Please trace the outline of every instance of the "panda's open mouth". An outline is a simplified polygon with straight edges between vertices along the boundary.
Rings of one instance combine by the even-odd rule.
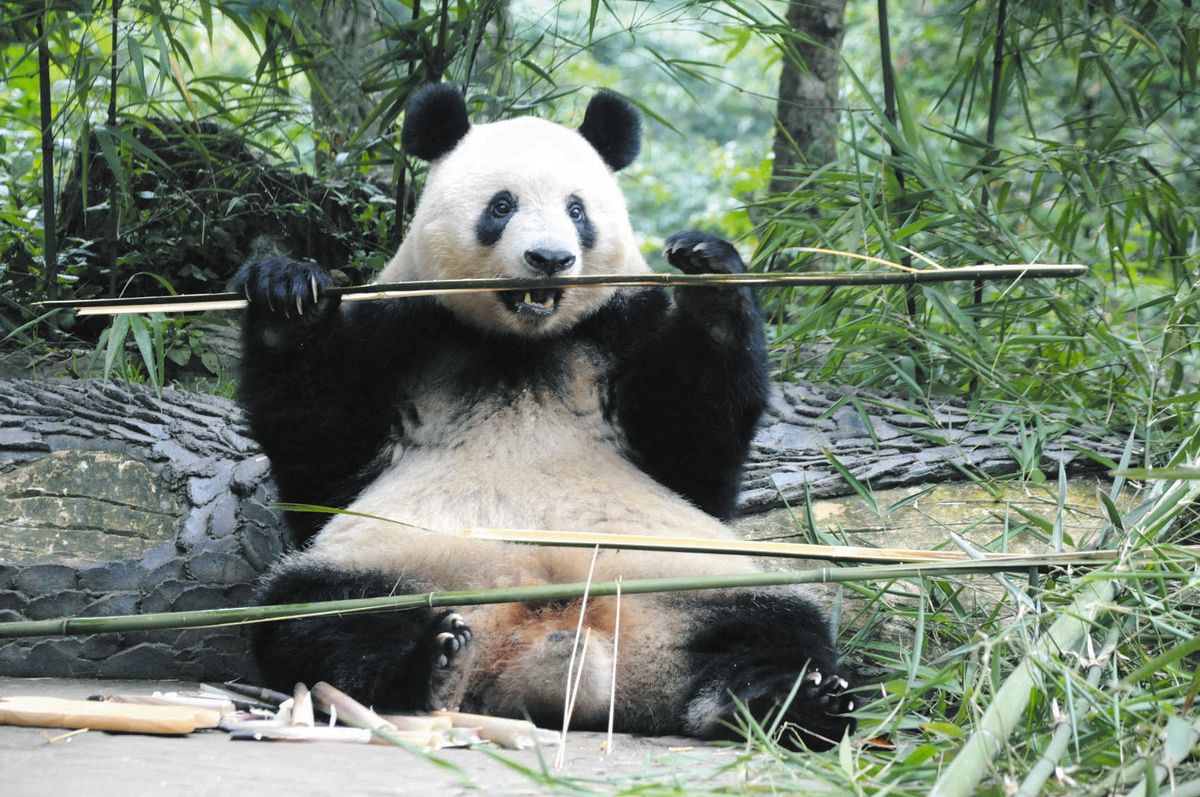
[[[504,291],[499,294],[501,299],[510,311],[517,314],[541,317],[552,315],[557,309],[563,294],[563,289],[530,289],[528,290]]]

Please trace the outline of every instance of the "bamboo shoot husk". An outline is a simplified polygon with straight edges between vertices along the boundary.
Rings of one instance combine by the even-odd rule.
[[[291,722],[291,726],[304,727],[315,727],[315,718],[311,693],[305,684],[297,683],[294,689]]]
[[[231,739],[238,741],[277,741],[300,742],[322,742],[368,744],[373,743],[374,735],[370,729],[341,726],[329,727],[325,726],[313,727],[290,725],[263,727],[252,727],[257,723],[245,723],[231,731]],[[415,740],[413,744],[422,744]]]

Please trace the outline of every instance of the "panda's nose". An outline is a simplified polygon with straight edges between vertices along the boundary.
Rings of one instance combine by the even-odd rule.
[[[562,250],[555,250],[543,248],[528,249],[524,254],[525,262],[534,269],[543,273],[548,276],[552,276],[571,267],[576,259],[575,254]]]

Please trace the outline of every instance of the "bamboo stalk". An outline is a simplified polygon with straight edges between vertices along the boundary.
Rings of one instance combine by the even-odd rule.
[[[841,272],[706,274],[651,273],[636,275],[588,275],[531,279],[501,278],[417,281],[329,288],[325,294],[346,301],[368,301],[454,294],[579,287],[722,286],[779,287],[821,287],[913,284],[961,281],[1060,278],[1077,277],[1088,272],[1088,266],[1073,264],[1051,265],[1028,264],[990,264],[956,268],[912,270]],[[36,304],[43,309],[71,308],[81,315],[114,315],[158,312],[169,313],[244,309],[249,302],[240,293],[226,292],[210,294],[183,294],[168,296],[45,301]]]
[[[69,617],[0,623],[0,639],[21,637],[50,636],[242,625],[252,623],[354,613],[516,602],[571,600],[581,597],[586,587],[582,582],[481,590],[451,591],[306,603],[98,617]],[[694,577],[656,578],[621,581],[619,588],[623,595],[790,585],[907,579],[1000,572],[1022,572],[1060,567],[1097,567],[1110,563],[1115,552],[1107,551],[1081,559],[1078,555],[1024,556],[985,560],[791,570]],[[1171,571],[1156,571],[1145,576],[1161,580],[1185,580],[1192,577],[1190,568]],[[592,583],[589,591],[592,596],[613,596],[619,587],[616,581]],[[1137,572],[1121,572],[1121,579],[1138,578]],[[1195,557],[1195,553],[1189,549],[1184,555]]]
[[[974,793],[994,758],[1003,748],[1009,736],[1019,724],[1033,691],[1038,684],[1038,672],[1042,664],[1061,651],[1075,648],[1101,610],[1112,601],[1115,590],[1115,580],[1093,579],[1085,583],[1072,605],[1066,609],[996,692],[990,704],[976,725],[973,733],[938,779],[930,793],[931,797],[965,797]]]
[[[974,794],[987,771],[1021,721],[1031,696],[1038,685],[1037,677],[1040,667],[1061,651],[1075,648],[1098,616],[1114,599],[1117,582],[1138,575],[1129,569],[1108,573],[1106,578],[1090,578],[1084,582],[1072,603],[1030,649],[1028,654],[1006,679],[977,723],[973,733],[942,773],[930,793],[934,797],[956,797]],[[1167,487],[1159,494],[1150,510],[1129,533],[1131,538],[1156,542],[1188,506],[1192,506],[1200,496],[1200,483],[1178,482]],[[1186,570],[1194,574],[1194,563]],[[1125,567],[1136,566],[1131,560]]]
[[[1078,729],[1064,717],[1055,728],[1049,743],[1038,760],[1026,775],[1014,797],[1037,797],[1046,782],[1056,771],[1062,758],[1068,750],[1071,741]],[[1093,689],[1098,685],[1105,665],[1115,651],[1122,626],[1114,624],[1109,630],[1105,641],[1099,653],[1088,657],[1090,661],[1085,683]],[[1085,639],[1085,648],[1090,646],[1090,639]]]

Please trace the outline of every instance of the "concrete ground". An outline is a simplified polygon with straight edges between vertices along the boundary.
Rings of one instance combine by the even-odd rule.
[[[618,734],[611,756],[602,754],[603,733],[573,732],[568,735],[566,762],[562,770],[552,770],[555,747],[545,751],[550,777],[523,773],[521,768],[544,772],[537,751],[446,749],[435,753],[444,765],[395,747],[371,745],[233,741],[222,731],[200,731],[187,736],[160,736],[87,732],[54,741],[65,730],[0,725],[0,796],[19,797],[30,795],[227,795],[242,792],[257,795],[289,794],[490,795],[536,795],[572,792],[568,784],[553,782],[553,778],[571,779],[602,793],[638,783],[668,783],[684,772],[690,784],[729,784],[734,776],[724,769],[740,755],[737,749],[712,746],[677,737],[644,738]],[[0,696],[50,696],[81,699],[96,694],[135,693],[150,695],[154,690],[192,690],[196,683],[0,678]]]

